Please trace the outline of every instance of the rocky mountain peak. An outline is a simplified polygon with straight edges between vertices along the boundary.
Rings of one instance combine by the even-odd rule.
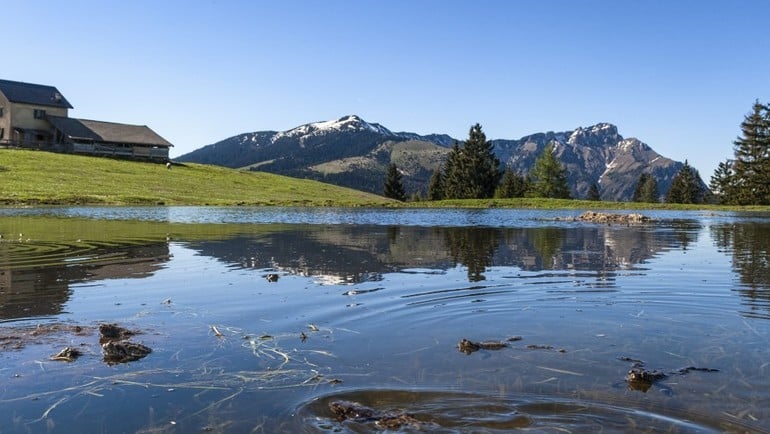
[[[570,133],[567,139],[567,143],[571,145],[580,144],[586,146],[606,146],[624,139],[618,134],[618,130],[615,125],[608,123],[601,123],[585,128],[579,127]]]

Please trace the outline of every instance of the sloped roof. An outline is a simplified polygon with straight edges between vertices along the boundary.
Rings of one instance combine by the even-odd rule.
[[[174,146],[148,127],[143,125],[132,125],[108,122],[53,116],[48,116],[47,119],[55,128],[72,140],[84,139],[99,142],[133,144],[166,147]]]
[[[66,108],[74,108],[55,87],[43,85],[34,84],[4,80],[0,80],[0,91],[8,100],[12,102],[46,106]]]

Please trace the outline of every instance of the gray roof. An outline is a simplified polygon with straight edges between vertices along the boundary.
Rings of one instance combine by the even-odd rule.
[[[152,130],[147,126],[133,125],[54,116],[48,115],[47,119],[53,126],[71,140],[92,140],[96,142],[131,144],[165,147],[174,146]]]
[[[4,80],[0,80],[0,91],[8,100],[12,102],[46,106],[66,108],[73,108],[72,106],[55,87],[42,85]]]

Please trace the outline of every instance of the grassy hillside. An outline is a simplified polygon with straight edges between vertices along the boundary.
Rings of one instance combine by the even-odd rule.
[[[160,164],[12,149],[0,149],[0,205],[46,204],[177,205],[278,205],[339,206],[381,206],[393,202],[376,195],[313,181],[296,179],[266,173],[240,171],[214,166],[192,164],[176,165],[170,170]]]

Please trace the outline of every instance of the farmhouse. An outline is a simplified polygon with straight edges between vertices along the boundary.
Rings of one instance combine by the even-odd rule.
[[[74,108],[55,87],[5,80],[0,80],[0,146],[11,146],[52,151],[159,161],[168,161],[171,144],[145,125],[133,125],[73,118],[68,117],[68,110]]]

